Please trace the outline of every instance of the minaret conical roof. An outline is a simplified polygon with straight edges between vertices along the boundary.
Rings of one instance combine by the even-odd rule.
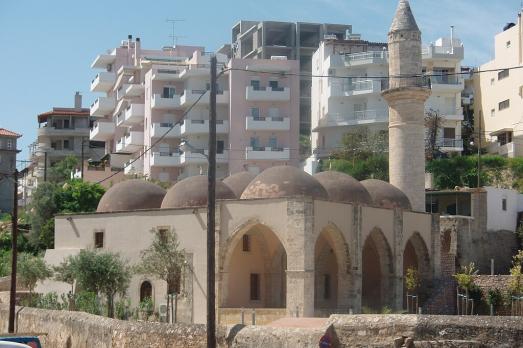
[[[419,29],[413,14],[408,0],[400,0],[389,32],[400,31],[419,31]]]

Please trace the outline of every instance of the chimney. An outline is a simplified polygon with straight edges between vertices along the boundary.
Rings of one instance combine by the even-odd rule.
[[[141,53],[141,42],[139,37],[137,37],[135,41],[134,52],[134,65],[137,66],[138,66]]]
[[[82,96],[78,90],[75,94],[74,99],[74,106],[77,110],[78,109],[82,108]]]

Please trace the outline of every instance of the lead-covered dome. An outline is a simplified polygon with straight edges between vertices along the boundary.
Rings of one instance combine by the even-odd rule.
[[[372,199],[369,193],[362,184],[351,176],[337,171],[326,171],[318,173],[313,176],[325,189],[329,196],[329,200],[334,202],[368,204],[372,204]]]
[[[208,177],[200,175],[198,176],[192,176],[180,181],[170,188],[165,196],[161,205],[161,208],[180,208],[206,206],[208,201]],[[237,199],[233,191],[221,181],[216,181],[216,199]]]
[[[271,198],[276,198],[303,195],[310,196],[321,199],[328,199],[328,193],[321,184],[310,175],[295,167],[289,166],[276,166],[265,170],[257,176],[245,189],[241,196],[242,199]]]
[[[379,180],[374,179],[371,179],[360,182],[367,190],[371,196],[373,200],[374,204],[380,207],[390,209],[396,208],[400,208],[408,210],[411,210],[411,204],[408,198],[401,190],[389,183]]]
[[[166,193],[166,191],[157,185],[143,180],[134,179],[132,180],[128,180],[118,183],[110,188],[102,197],[97,208],[97,212],[105,212],[128,211],[144,209],[155,209],[160,208],[163,199]]]
[[[246,171],[242,171],[234,174],[224,179],[223,178],[223,183],[229,187],[233,191],[237,198],[240,198],[244,190],[255,177],[255,175],[251,173]]]

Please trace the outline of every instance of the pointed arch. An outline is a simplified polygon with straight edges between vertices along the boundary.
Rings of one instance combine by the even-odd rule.
[[[314,305],[317,315],[323,316],[340,311],[339,308],[344,306],[348,300],[350,288],[350,281],[349,277],[350,269],[350,258],[348,245],[340,229],[335,224],[330,224],[322,229],[315,242],[314,260],[315,270],[314,276],[315,292]]]
[[[380,309],[384,306],[392,305],[393,296],[393,266],[392,251],[383,232],[378,228],[374,228],[366,239],[363,246],[362,253],[362,306],[376,309]]]

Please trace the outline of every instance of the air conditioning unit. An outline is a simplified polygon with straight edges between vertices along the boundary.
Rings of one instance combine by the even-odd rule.
[[[287,56],[271,56],[271,60],[282,60],[286,61],[287,60]]]

